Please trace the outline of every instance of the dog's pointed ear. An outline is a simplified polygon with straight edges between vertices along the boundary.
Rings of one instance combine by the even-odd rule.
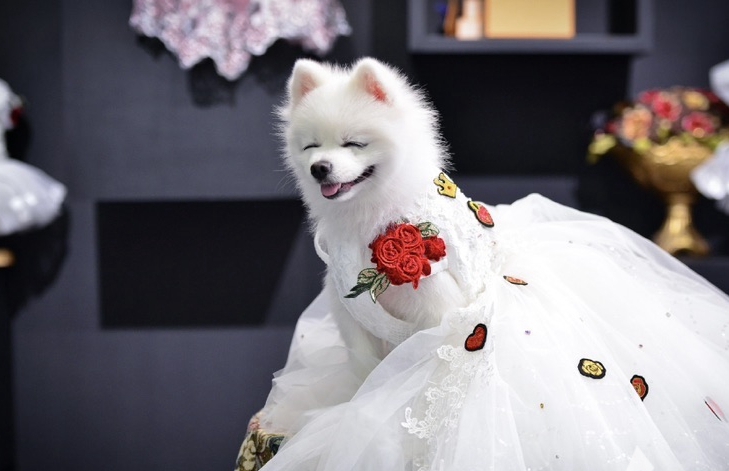
[[[376,60],[370,58],[366,58],[359,61],[355,67],[353,75],[353,82],[355,86],[364,91],[378,101],[386,104],[390,104],[392,100],[386,81],[388,77],[388,73],[392,73],[387,67]]]
[[[319,63],[308,59],[300,59],[295,63],[293,71],[288,83],[288,90],[289,104],[290,108],[296,107],[306,95],[323,84],[326,80],[329,73],[327,69]]]

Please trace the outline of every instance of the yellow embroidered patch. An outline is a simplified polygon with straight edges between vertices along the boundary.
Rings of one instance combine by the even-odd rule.
[[[441,195],[447,196],[451,198],[456,198],[456,195],[458,188],[456,185],[445,173],[441,172],[438,177],[433,181],[438,188],[438,193]]]

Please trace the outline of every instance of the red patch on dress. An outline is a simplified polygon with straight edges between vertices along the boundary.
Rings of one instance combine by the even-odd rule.
[[[471,200],[470,199],[467,203],[470,210],[473,211],[478,221],[482,224],[487,227],[493,227],[494,223],[493,219],[486,207],[484,203]]]
[[[529,284],[525,281],[521,279],[511,276],[506,276],[506,275],[502,277],[508,282],[515,285],[524,286],[528,285]]]
[[[465,342],[465,350],[472,352],[477,351],[483,349],[485,345],[487,336],[487,327],[483,324],[478,324],[474,329],[472,334],[468,336]]]
[[[649,391],[648,385],[645,380],[645,378],[639,375],[634,375],[630,381],[635,390],[639,396],[641,400],[644,400],[647,395]]]

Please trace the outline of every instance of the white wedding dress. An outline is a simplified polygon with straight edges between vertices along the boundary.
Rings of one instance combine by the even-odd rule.
[[[0,80],[0,236],[6,235],[46,225],[56,218],[60,212],[67,193],[66,187],[39,169],[23,162],[10,158],[6,149],[5,132],[15,126],[12,117],[13,111],[21,108],[22,102],[5,81]]]
[[[372,265],[368,248],[347,247],[348,241],[316,240],[318,250],[335,272],[336,286],[328,286],[305,312],[297,325],[286,366],[277,374],[267,404],[256,420],[256,429],[285,436],[282,446],[263,470],[473,471],[494,470],[729,470],[729,389],[729,297],[649,241],[606,219],[574,210],[533,194],[510,205],[486,206],[495,225],[482,224],[459,189],[453,198],[442,195],[436,185],[424,191],[419,209],[402,217],[413,224],[427,221],[438,227],[448,254],[421,283],[421,291],[444,263],[461,277],[456,280],[469,302],[445,312],[439,325],[411,325],[387,315],[366,294],[344,301],[356,319],[343,319],[337,307],[356,283],[358,271]],[[387,346],[384,356],[361,346],[368,342]],[[414,290],[409,284],[387,290]],[[358,328],[361,342],[350,341]]]

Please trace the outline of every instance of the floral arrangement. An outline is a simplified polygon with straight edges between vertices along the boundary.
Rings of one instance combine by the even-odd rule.
[[[438,261],[446,255],[444,240],[436,236],[440,233],[436,226],[428,222],[416,225],[404,223],[390,227],[385,233],[377,237],[369,246],[372,251],[371,262],[376,264],[376,268],[363,269],[358,276],[357,284],[346,297],[353,298],[369,290],[373,302],[390,285],[399,285],[410,283],[417,289],[421,278],[431,274],[431,268],[430,261]]]
[[[698,145],[708,147],[713,151],[723,141],[729,139],[729,107],[712,92],[694,88],[682,87],[675,87],[664,90],[656,89],[642,92],[636,102],[627,104],[623,103],[616,106],[612,116],[601,129],[596,132],[589,147],[589,159],[594,162],[619,144],[640,153],[646,153],[655,146],[677,141],[685,145]]]

